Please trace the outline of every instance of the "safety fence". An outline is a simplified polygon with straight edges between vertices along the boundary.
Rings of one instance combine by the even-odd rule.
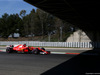
[[[75,48],[75,47],[78,48],[94,48],[92,47],[100,48],[100,42],[44,42],[30,41],[0,41],[0,45],[6,45],[19,44],[27,44],[29,46],[39,46],[52,47],[62,47]]]

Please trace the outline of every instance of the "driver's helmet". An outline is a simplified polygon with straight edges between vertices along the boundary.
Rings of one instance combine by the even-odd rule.
[[[26,47],[26,44],[23,44],[24,47]]]

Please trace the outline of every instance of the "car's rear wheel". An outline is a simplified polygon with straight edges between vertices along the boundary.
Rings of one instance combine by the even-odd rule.
[[[7,48],[6,51],[8,53],[12,53],[12,49],[11,48]]]

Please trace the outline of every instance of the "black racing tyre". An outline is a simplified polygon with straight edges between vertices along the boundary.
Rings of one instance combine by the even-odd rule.
[[[12,49],[8,47],[6,50],[7,53],[12,53]]]
[[[32,52],[33,51],[28,48],[28,53],[31,54]]]
[[[32,53],[35,54],[39,54],[40,52],[37,48],[33,50]]]

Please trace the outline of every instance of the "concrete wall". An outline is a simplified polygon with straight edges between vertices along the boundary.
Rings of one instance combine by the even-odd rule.
[[[79,30],[75,31],[72,35],[71,33],[70,37],[67,38],[66,42],[91,42],[90,38],[87,36],[85,32],[81,30]]]

